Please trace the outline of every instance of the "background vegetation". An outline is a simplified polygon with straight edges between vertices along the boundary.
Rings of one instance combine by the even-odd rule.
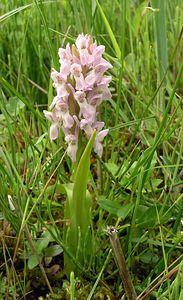
[[[145,292],[157,284],[148,299],[183,299],[182,290],[182,224],[183,202],[182,192],[183,176],[183,149],[182,56],[182,0],[168,0],[136,1],[129,0],[99,1],[95,0],[29,1],[22,0],[14,1],[3,0],[0,4],[0,85],[0,227],[0,299],[37,299],[40,295],[47,299],[125,299],[123,286],[111,250],[109,239],[105,232],[107,226],[114,225],[118,230],[120,239],[138,296],[148,287]],[[113,95],[112,101],[103,104],[100,114],[110,132],[104,143],[104,154],[101,160],[93,154],[91,158],[91,173],[88,187],[93,197],[92,228],[95,239],[95,253],[88,269],[67,278],[64,271],[62,234],[64,221],[63,216],[65,197],[62,187],[62,183],[68,183],[72,172],[72,165],[65,153],[65,146],[62,136],[55,142],[50,142],[48,132],[48,123],[41,112],[52,101],[53,95],[50,73],[52,67],[58,69],[58,48],[74,42],[77,35],[82,32],[90,34],[101,44],[106,45],[106,57],[113,65],[111,91]]]

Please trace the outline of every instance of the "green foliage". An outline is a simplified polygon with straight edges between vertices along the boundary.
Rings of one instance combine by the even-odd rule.
[[[121,205],[117,202],[112,201],[107,199],[103,196],[100,196],[97,202],[101,208],[112,214],[113,214],[118,217],[122,219],[125,219],[128,215],[132,209],[133,207],[133,203],[129,203]]]
[[[91,204],[92,204],[90,195],[87,191],[87,187],[90,165],[90,156],[93,145],[96,135],[96,131],[94,131],[80,159],[75,172],[73,181],[74,183],[65,186],[68,198],[66,204],[65,215],[65,219],[68,219],[69,225],[66,225],[65,242],[69,252],[74,256],[81,265],[86,266],[90,260],[92,256],[93,252],[93,241],[91,233]],[[70,274],[71,271],[74,270],[73,263],[70,259],[66,254],[65,264],[66,272]]]
[[[50,242],[53,242],[54,240],[50,234],[50,233],[45,231],[38,240],[34,242],[34,246],[36,251],[36,254],[28,253],[30,252],[27,253],[28,263],[28,267],[30,270],[38,266],[39,262],[37,257],[38,255],[41,259],[42,260],[44,258],[46,264],[50,263],[53,257],[57,256],[58,255],[63,252],[63,249],[59,246],[61,245],[50,245],[49,247]]]

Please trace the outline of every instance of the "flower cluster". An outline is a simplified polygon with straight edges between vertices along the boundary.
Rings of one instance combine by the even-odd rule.
[[[91,36],[80,34],[76,40],[76,44],[71,46],[67,44],[66,48],[60,48],[59,51],[60,65],[61,63],[60,71],[53,70],[51,74],[53,85],[56,90],[57,94],[54,98],[50,107],[50,111],[43,111],[46,118],[51,121],[52,124],[50,128],[50,138],[53,140],[58,137],[59,130],[61,127],[65,135],[65,140],[68,145],[67,152],[73,162],[76,160],[76,156],[78,145],[78,138],[81,131],[83,131],[88,140],[92,134],[94,129],[96,129],[97,133],[94,145],[94,151],[101,157],[103,149],[101,142],[107,134],[108,130],[102,130],[105,123],[97,120],[98,108],[102,101],[111,99],[111,94],[108,86],[112,76],[104,76],[104,72],[113,66],[103,58],[102,55],[105,49],[104,45],[97,46],[97,43],[92,41]]]

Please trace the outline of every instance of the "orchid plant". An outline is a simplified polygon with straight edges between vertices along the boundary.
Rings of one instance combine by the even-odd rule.
[[[75,170],[74,184],[65,187],[68,197],[65,215],[70,221],[65,240],[68,249],[75,258],[82,264],[84,264],[83,251],[77,250],[82,247],[83,242],[86,246],[86,240],[92,240],[88,238],[90,230],[91,219],[90,215],[91,205],[91,201],[87,199],[87,184],[90,162],[90,153],[93,146],[95,151],[101,158],[103,151],[102,141],[108,132],[108,129],[104,129],[104,122],[98,120],[99,106],[104,100],[111,100],[111,94],[109,88],[109,84],[112,78],[103,74],[113,66],[101,56],[105,50],[105,46],[101,45],[98,46],[96,41],[93,41],[92,36],[82,34],[77,37],[75,44],[71,46],[67,44],[66,48],[60,48],[58,54],[59,54],[60,70],[56,71],[54,68],[51,74],[53,85],[56,90],[56,94],[50,106],[50,111],[43,111],[46,118],[52,123],[50,127],[50,137],[52,141],[58,138],[60,128],[65,136],[65,141],[67,144],[67,152],[73,163],[78,159],[77,170]],[[89,141],[81,158],[80,156],[81,149],[87,140]],[[92,247],[88,244],[86,253],[90,253]],[[84,175],[86,180],[82,181]]]

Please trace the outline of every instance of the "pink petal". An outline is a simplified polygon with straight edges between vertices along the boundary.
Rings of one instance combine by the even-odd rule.
[[[95,72],[98,73],[102,73],[102,74],[108,69],[112,67],[112,65],[107,62],[103,63],[101,63],[96,65],[95,68]]]
[[[63,122],[63,126],[66,128],[72,128],[74,124],[74,121],[72,117],[69,113],[70,112],[67,113],[63,115],[62,116]]]
[[[75,77],[76,85],[76,90],[80,90],[81,91],[86,89],[86,86],[84,78],[82,74],[81,75],[80,77]]]
[[[95,68],[99,65],[105,66],[106,70],[113,67],[108,61],[103,58],[97,57],[96,57],[94,61],[94,68]]]
[[[78,145],[76,143],[75,145],[69,144],[67,149],[67,153],[71,159],[73,163],[74,162],[76,161],[76,157]]]
[[[103,85],[107,85],[111,82],[112,78],[112,76],[103,76],[101,79],[101,81],[97,83],[97,86]]]
[[[88,139],[89,139],[93,132],[93,130],[90,124],[87,123],[89,122],[85,119],[82,119],[80,122],[80,127],[82,131],[83,129],[86,134]]]
[[[84,49],[80,50],[80,59],[81,65],[89,65],[93,62],[94,58],[93,56],[89,54],[87,49]]]
[[[78,63],[73,63],[71,66],[70,70],[72,75],[76,77],[80,77],[82,70],[82,69],[81,65],[77,64]]]
[[[105,136],[108,134],[109,130],[110,129],[106,129],[101,131],[97,134],[96,139],[98,142],[102,142]]]
[[[72,59],[71,50],[69,44],[67,44],[66,49],[62,48],[59,48],[59,49],[58,53],[60,58],[61,64],[64,60],[68,60]]]
[[[63,85],[57,85],[57,95],[60,97],[65,97],[69,96],[69,94],[66,88],[66,85],[64,84],[65,85],[61,84]]]
[[[76,159],[76,155],[78,146],[77,136],[72,134],[70,134],[66,136],[65,139],[68,144],[67,153],[71,159],[73,163]]]
[[[48,112],[50,111],[43,110],[43,112],[45,116],[49,121],[53,122],[54,120],[54,113],[52,112]]]
[[[105,46],[101,45],[97,46],[94,50],[92,54],[95,56],[101,56],[102,54],[105,50]]]
[[[100,132],[103,127],[104,127],[105,123],[101,121],[97,121],[97,123],[96,121],[93,127],[95,129],[99,132],[99,130]]]
[[[65,60],[61,63],[61,65],[60,72],[63,78],[67,79],[67,77],[70,73],[70,71],[71,65],[69,61]]]
[[[103,147],[101,143],[99,142],[95,142],[94,145],[94,149],[95,153],[96,153],[100,156],[98,157],[102,157],[103,151]]]
[[[51,73],[51,77],[54,82],[58,84],[62,84],[66,81],[65,80],[62,76],[62,74],[58,72],[54,69],[53,70]]]
[[[83,103],[86,98],[86,96],[85,92],[78,90],[80,91],[76,91],[74,95],[75,99],[80,102],[82,103],[82,101]]]
[[[57,123],[53,123],[50,128],[50,138],[51,140],[55,140],[58,136],[58,124]]]
[[[88,43],[89,41],[87,35],[84,35],[83,33],[79,35],[76,40],[76,45],[78,49],[83,49],[88,47]]]
[[[94,70],[91,70],[87,75],[85,79],[85,82],[87,86],[92,87],[97,80],[98,78]]]
[[[103,147],[101,143],[104,138],[108,133],[108,131],[110,130],[106,129],[101,131],[97,134],[94,144],[94,151],[101,157],[102,157],[103,149]]]

